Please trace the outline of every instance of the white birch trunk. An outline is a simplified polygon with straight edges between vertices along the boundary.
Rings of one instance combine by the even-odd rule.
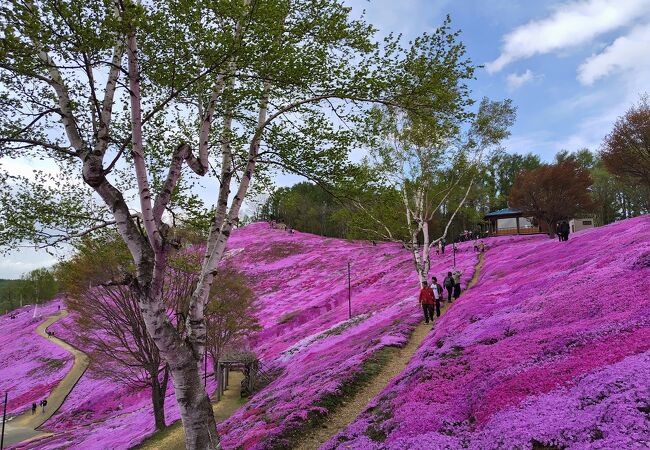
[[[186,449],[219,449],[220,445],[211,404],[202,383],[197,361],[201,359],[191,344],[183,340],[169,321],[162,297],[162,291],[166,262],[166,255],[159,229],[163,209],[169,200],[174,186],[180,175],[180,168],[183,159],[189,159],[189,149],[182,146],[178,148],[172,160],[165,188],[155,208],[152,205],[151,197],[143,151],[140,89],[137,56],[137,41],[134,31],[128,37],[128,75],[131,100],[132,138],[134,164],[144,225],[147,233],[147,242],[141,245],[149,249],[140,259],[138,266],[138,282],[140,307],[148,331],[164,358],[169,364],[174,383],[174,388],[185,432]],[[203,155],[200,154],[198,164],[204,168]]]

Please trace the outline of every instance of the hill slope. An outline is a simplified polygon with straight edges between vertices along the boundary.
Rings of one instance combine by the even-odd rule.
[[[22,307],[6,315],[0,316],[0,393],[8,393],[8,402],[7,411],[8,415],[16,415],[31,408],[33,402],[37,403],[48,395],[54,386],[61,381],[72,365],[73,358],[69,353],[36,333],[37,326],[48,316],[57,312],[60,302],[56,301],[45,305],[38,305],[35,318],[33,305]]]
[[[404,345],[422,313],[417,302],[417,278],[408,252],[396,244],[377,244],[330,239],[297,232],[293,234],[269,228],[267,224],[254,224],[234,232],[229,242],[227,257],[246,274],[259,299],[258,317],[264,328],[253,341],[253,347],[265,364],[282,370],[282,375],[255,396],[229,420],[219,425],[225,448],[263,448],[286,446],[291,433],[313,418],[327,413],[344,387],[364,373],[385,347]],[[23,448],[127,448],[140,442],[154,430],[148,393],[141,390],[130,390],[110,380],[100,378],[92,372],[93,364],[57,414],[44,425],[56,435],[23,446]],[[76,343],[83,351],[83,343],[77,342],[73,319],[65,318],[52,327],[56,335]],[[471,277],[476,259],[475,253],[466,251],[457,256],[457,265],[463,272],[463,284]],[[432,272],[440,276],[451,268],[451,254],[434,258]],[[348,319],[347,260],[352,266],[352,320]],[[179,418],[171,388],[166,405],[167,421]]]
[[[646,216],[574,234],[567,244],[542,238],[500,238],[491,241],[479,283],[450,309],[407,367],[371,404],[369,409],[345,430],[326,444],[325,448],[366,449],[453,449],[572,448],[633,449],[650,447],[650,217]]]

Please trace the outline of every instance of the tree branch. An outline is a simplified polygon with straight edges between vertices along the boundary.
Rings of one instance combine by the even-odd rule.
[[[69,156],[79,156],[79,152],[71,150],[67,148],[59,146],[55,144],[50,143],[31,139],[13,138],[0,138],[0,143],[22,143],[29,144],[32,146],[39,146],[50,149]]]

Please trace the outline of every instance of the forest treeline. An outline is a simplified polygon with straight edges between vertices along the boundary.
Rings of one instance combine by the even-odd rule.
[[[650,212],[650,188],[639,184],[634,177],[615,175],[607,168],[600,155],[587,149],[582,149],[574,152],[564,151],[557,153],[552,163],[543,163],[538,155],[499,152],[493,154],[485,164],[466,201],[453,222],[448,233],[451,238],[460,235],[463,231],[480,229],[484,215],[489,212],[508,207],[510,195],[518,175],[544,167],[572,161],[590,176],[590,184],[587,191],[592,202],[590,209],[581,213],[593,217],[597,225],[603,225]],[[355,239],[376,239],[383,234],[381,228],[385,225],[389,226],[397,236],[404,237],[403,223],[404,207],[397,189],[360,182],[357,176],[358,182],[352,190],[349,182],[333,186],[325,186],[309,181],[301,182],[289,187],[278,188],[259,206],[253,220],[275,221],[284,223],[297,230],[332,237]],[[452,211],[442,208],[430,225],[431,235],[440,235]],[[358,207],[360,196],[366,205],[373,205],[374,212],[383,222],[369,220]]]
[[[59,283],[53,271],[47,268],[39,268],[23,275],[20,279],[14,280],[0,279],[0,313],[15,309],[23,305],[43,303],[55,297],[59,290]]]

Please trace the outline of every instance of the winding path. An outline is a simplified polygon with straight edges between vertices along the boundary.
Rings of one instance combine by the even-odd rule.
[[[7,422],[5,428],[4,444],[8,447],[17,443],[31,440],[51,435],[51,433],[43,432],[37,429],[56,413],[84,373],[89,365],[89,357],[82,351],[53,335],[48,338],[46,330],[49,326],[68,315],[65,309],[56,314],[49,317],[37,327],[36,331],[40,336],[53,342],[73,355],[74,361],[72,368],[51,392],[47,399],[46,413],[42,413],[39,408],[36,414],[31,415],[31,409]]]
[[[415,328],[407,345],[400,349],[370,382],[359,390],[356,394],[340,407],[333,412],[320,427],[309,431],[298,443],[294,448],[298,450],[314,450],[318,448],[336,434],[345,428],[357,418],[366,408],[367,404],[385,388],[391,380],[402,372],[424,340],[430,332],[432,327],[428,324],[420,323]],[[484,253],[481,253],[472,277],[465,290],[472,288],[478,280],[484,261]],[[441,314],[445,313],[449,305],[446,301],[441,309]]]

